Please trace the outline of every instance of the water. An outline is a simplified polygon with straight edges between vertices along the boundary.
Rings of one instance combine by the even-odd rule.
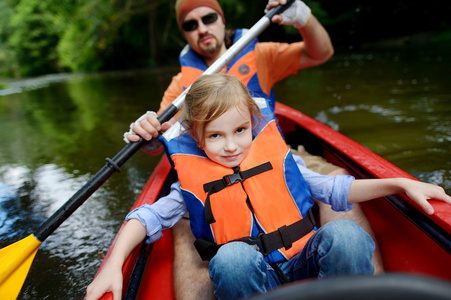
[[[148,110],[157,110],[161,96],[178,68],[91,74],[52,75],[16,82],[7,90],[0,91],[0,239],[0,247],[4,247],[29,235],[54,212],[105,164],[104,157],[112,157],[123,147],[122,134],[128,130],[129,123]],[[363,50],[358,53],[338,54],[326,65],[302,71],[277,85],[276,94],[280,100],[327,124],[354,139],[421,180],[442,185],[451,194],[451,61],[447,51],[433,46],[426,50],[414,47],[408,48]],[[33,263],[20,295],[19,299],[81,299],[124,218],[159,159],[139,152],[122,167],[123,171],[113,176],[42,244]]]
[[[382,50],[369,50],[354,54],[340,55],[323,67],[306,70],[278,85],[276,91],[291,105],[350,137],[421,180],[442,185],[450,194],[451,190],[451,104],[450,57],[447,50],[432,47],[428,49],[399,48],[390,51]]]

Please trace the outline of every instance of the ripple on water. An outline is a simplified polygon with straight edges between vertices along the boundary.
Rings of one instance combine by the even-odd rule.
[[[108,191],[101,188],[76,211],[50,236],[41,245],[32,265],[21,293],[23,299],[47,293],[58,294],[59,290],[51,291],[40,291],[44,286],[51,289],[51,285],[42,285],[43,280],[54,283],[55,289],[62,285],[68,286],[73,285],[75,289],[67,293],[76,293],[76,297],[82,295],[85,287],[92,279],[119,227],[120,223],[109,217],[110,211],[106,203],[113,200]],[[89,179],[87,175],[76,178],[61,168],[53,164],[46,164],[31,172],[25,167],[14,165],[2,166],[0,170],[0,232],[0,249],[20,240],[31,233],[60,207]]]

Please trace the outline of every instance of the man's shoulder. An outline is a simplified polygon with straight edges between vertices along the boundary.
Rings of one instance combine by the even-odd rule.
[[[281,49],[299,47],[302,43],[303,42],[288,43],[282,42],[278,42],[266,41],[264,42],[259,42],[256,44],[256,48],[263,49],[263,50],[272,49],[278,49],[283,48]]]
[[[303,46],[303,42],[288,43],[274,42],[261,42],[256,44],[255,49],[255,54],[257,58],[263,56],[268,57],[274,57],[274,59],[279,60],[279,59],[286,60],[288,56],[288,58],[293,57],[293,54],[300,53]]]
[[[260,57],[263,56],[265,57],[269,55],[278,53],[280,51],[281,45],[280,43],[274,42],[260,42],[256,44],[254,49],[256,57]]]

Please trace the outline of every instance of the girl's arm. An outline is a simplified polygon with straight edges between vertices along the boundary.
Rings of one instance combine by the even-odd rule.
[[[86,300],[98,299],[104,294],[108,292],[113,292],[114,300],[121,299],[123,279],[122,276],[122,268],[125,261],[135,247],[139,244],[148,236],[148,242],[153,242],[162,236],[161,230],[172,227],[187,211],[186,205],[183,199],[180,183],[176,182],[171,185],[171,192],[166,196],[161,198],[152,205],[145,204],[129,213],[126,218],[128,221],[121,231],[116,241],[110,256],[101,271],[87,289]]]
[[[115,300],[121,299],[122,293],[122,285],[123,281],[122,274],[122,268],[125,261],[133,249],[145,239],[146,235],[146,229],[137,219],[132,219],[126,223],[116,241],[110,257],[100,272],[91,284],[88,286],[87,291],[86,300],[99,299],[104,294],[108,292],[112,292]]]
[[[431,199],[443,201],[451,205],[451,197],[445,193],[444,189],[439,186],[405,178],[391,178],[389,179],[368,179],[356,180],[352,182],[348,194],[348,203],[363,202],[377,198],[395,194],[404,193],[415,202],[428,214],[433,214],[434,212],[432,205],[427,200]]]

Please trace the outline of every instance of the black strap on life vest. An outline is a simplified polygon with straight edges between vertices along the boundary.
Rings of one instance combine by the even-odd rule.
[[[204,211],[207,224],[211,224],[216,222],[212,213],[210,199],[210,195],[220,191],[226,187],[245,180],[251,177],[270,170],[273,169],[270,161],[263,164],[244,171],[239,171],[239,166],[234,168],[234,173],[225,176],[221,179],[204,184],[204,191],[208,193],[206,198]]]
[[[312,231],[316,223],[311,208],[307,213],[306,217],[288,226],[285,225],[270,233],[262,233],[255,237],[244,237],[233,241],[241,241],[247,243],[247,244],[256,246],[261,253],[266,256],[270,253],[283,247],[287,250],[291,248],[293,243],[300,239],[307,234]],[[218,245],[215,243],[207,240],[197,239],[194,244],[203,261],[211,260],[222,245]]]

